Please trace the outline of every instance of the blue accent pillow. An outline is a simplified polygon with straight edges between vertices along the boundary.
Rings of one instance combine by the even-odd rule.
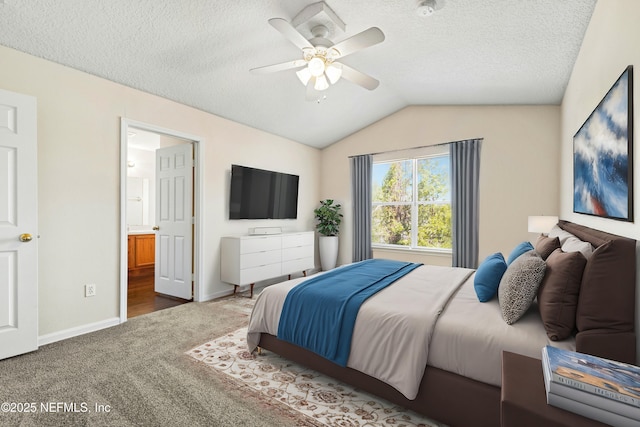
[[[480,302],[487,302],[496,296],[501,279],[507,268],[507,264],[504,259],[502,253],[494,253],[486,258],[477,269],[474,280],[474,288],[477,296]]]
[[[521,255],[529,251],[534,249],[533,245],[528,241],[524,241],[515,247],[510,254],[507,260],[507,265],[509,265],[517,258]]]

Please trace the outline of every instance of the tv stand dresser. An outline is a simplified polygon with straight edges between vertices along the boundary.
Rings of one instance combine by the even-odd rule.
[[[306,277],[306,270],[314,268],[315,264],[314,231],[261,235],[244,235],[223,237],[221,243],[221,281],[234,285],[234,294],[239,286],[250,285],[251,292],[249,297],[253,297],[253,288],[255,283],[261,281],[291,274],[297,272],[302,272]]]

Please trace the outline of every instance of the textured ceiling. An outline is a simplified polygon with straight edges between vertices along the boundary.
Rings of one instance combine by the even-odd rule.
[[[332,40],[336,42],[376,25],[385,33],[386,41],[343,58],[344,63],[379,80],[381,85],[371,92],[342,79],[326,91],[326,99],[319,103],[305,101],[305,90],[293,70],[261,75],[249,73],[249,69],[300,58],[299,50],[266,22],[271,18],[293,19],[305,6],[317,0],[232,0],[228,1],[194,0],[173,1],[159,0],[0,0],[0,44],[191,106],[313,147],[325,147],[408,105],[551,104],[560,104],[596,0],[446,0],[445,6],[430,17],[420,17],[416,12],[417,0],[325,0],[346,24],[346,33],[337,28]]]

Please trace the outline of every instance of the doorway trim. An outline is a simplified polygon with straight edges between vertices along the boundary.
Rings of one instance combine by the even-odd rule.
[[[203,212],[203,179],[204,175],[202,153],[202,144],[203,140],[201,137],[170,129],[121,117],[120,166],[120,324],[127,321],[127,296],[128,240],[126,212],[127,204],[127,178],[128,132],[130,127],[186,140],[193,142],[194,152],[194,242],[193,260],[194,266],[194,275],[193,280],[194,286],[194,301],[200,301],[204,293],[202,280],[204,276],[202,270],[204,266],[202,244],[203,228],[202,224]]]

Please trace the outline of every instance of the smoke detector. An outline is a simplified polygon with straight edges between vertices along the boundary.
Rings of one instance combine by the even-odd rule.
[[[432,15],[438,10],[444,7],[445,0],[419,0],[416,11],[417,14],[422,17],[427,17]]]

